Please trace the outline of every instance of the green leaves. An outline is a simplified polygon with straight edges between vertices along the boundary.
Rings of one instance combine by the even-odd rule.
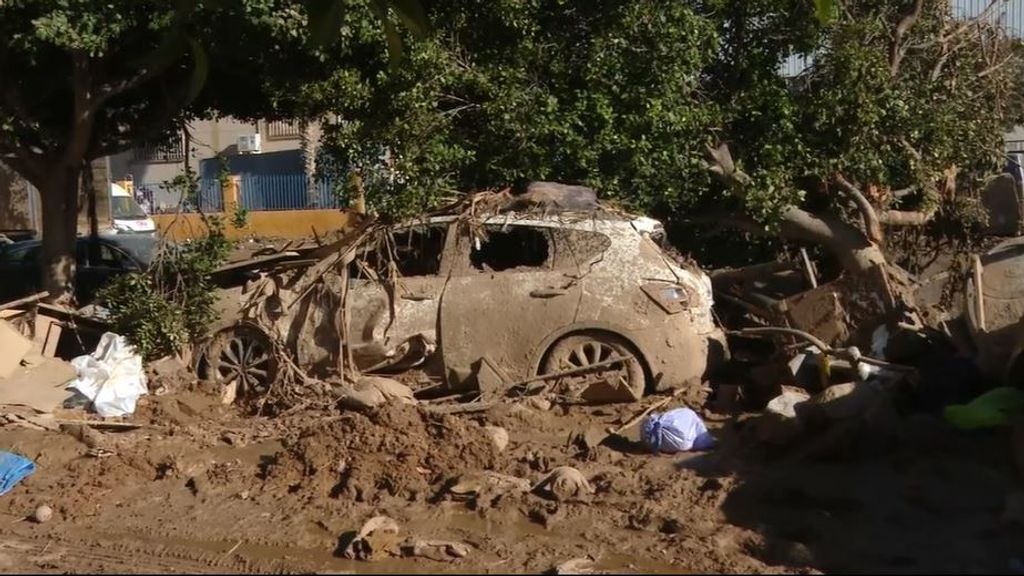
[[[838,7],[837,0],[812,0],[814,5],[815,14],[819,21],[823,25],[827,25],[833,22],[837,18]]]
[[[431,28],[425,12],[419,0],[369,0],[368,8],[381,23],[389,55],[393,66],[403,57],[404,46],[401,31],[392,18],[393,13],[402,25],[414,38],[423,39],[430,33]],[[313,45],[322,47],[335,39],[344,22],[345,11],[355,8],[345,0],[306,0],[306,4],[309,22],[309,35]]]
[[[192,58],[192,71],[189,79],[188,90],[183,104],[189,104],[193,102],[205,85],[209,72],[209,66],[208,57],[204,48],[197,39],[190,37],[187,40]]]

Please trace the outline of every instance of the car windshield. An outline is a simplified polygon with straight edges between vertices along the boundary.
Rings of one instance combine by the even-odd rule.
[[[127,220],[137,220],[144,219],[148,216],[135,199],[129,196],[111,196],[111,203],[112,215],[114,219]]]

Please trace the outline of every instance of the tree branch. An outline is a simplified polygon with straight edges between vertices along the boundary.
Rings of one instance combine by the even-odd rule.
[[[178,115],[182,112],[186,90],[180,90],[181,94],[175,95],[168,93],[165,89],[163,93],[164,97],[158,101],[160,106],[154,106],[155,111],[143,121],[138,121],[132,124],[128,131],[120,134],[112,140],[98,144],[97,149],[91,156],[100,157],[113,154],[151,141],[162,134]]]
[[[935,210],[933,209],[928,211],[911,211],[889,210],[883,211],[878,214],[879,221],[884,224],[890,226],[923,226],[932,220]]]
[[[167,67],[150,67],[148,68],[143,68],[142,71],[130,78],[123,79],[119,81],[111,83],[104,83],[97,91],[96,97],[93,100],[94,109],[99,107],[103,103],[110,98],[139,86],[144,83],[157,77]]]
[[[873,206],[862,192],[841,174],[837,173],[835,179],[842,189],[851,197],[861,214],[867,236],[869,241],[874,243],[881,244],[884,239],[878,216]]]
[[[92,137],[92,129],[95,118],[92,102],[92,88],[91,84],[89,58],[88,54],[82,50],[74,50],[72,54],[73,115],[69,140],[63,159],[65,168],[78,167],[85,156]]]
[[[894,37],[890,52],[890,70],[892,77],[898,74],[901,63],[906,53],[908,48],[907,44],[903,42],[904,37],[910,30],[918,20],[922,11],[924,0],[914,0],[914,4],[910,12],[904,16],[898,24],[896,28]]]

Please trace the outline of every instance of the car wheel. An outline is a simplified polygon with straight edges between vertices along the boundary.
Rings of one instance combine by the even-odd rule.
[[[595,381],[625,382],[625,386],[633,401],[642,398],[645,388],[645,373],[636,351],[626,340],[610,334],[594,332],[567,336],[556,343],[548,353],[542,367],[542,374],[551,374],[568,370],[581,369],[616,358],[623,358],[623,361],[600,366],[590,370],[556,379],[573,391],[578,393]]]
[[[241,398],[265,395],[278,375],[278,361],[269,337],[261,330],[244,324],[223,330],[214,336],[207,350],[208,376],[219,385],[226,385],[233,381],[237,382],[237,396]]]

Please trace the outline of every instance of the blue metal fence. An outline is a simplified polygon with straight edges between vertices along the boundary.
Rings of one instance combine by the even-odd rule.
[[[335,192],[334,181],[326,178],[316,181],[314,189],[310,192],[305,174],[278,174],[274,175],[252,174],[243,174],[241,178],[240,204],[242,208],[252,211],[264,211],[323,208],[340,208],[342,204],[341,200]]]
[[[183,198],[184,192],[180,187],[173,187],[166,183],[137,183],[134,187],[136,199],[147,212],[154,214],[185,212],[195,212],[200,209],[204,212],[213,213],[223,211],[223,199],[219,181],[212,179],[200,180],[196,199]]]

